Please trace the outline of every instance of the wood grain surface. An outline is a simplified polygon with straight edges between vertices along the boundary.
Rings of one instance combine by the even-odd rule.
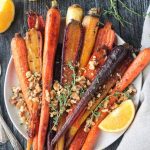
[[[21,144],[24,148],[25,150],[26,141],[18,132],[13,126],[13,125],[8,116],[4,102],[3,91],[5,75],[7,65],[11,55],[10,48],[10,42],[12,38],[16,32],[20,32],[23,36],[27,28],[27,18],[26,14],[29,10],[33,10],[36,11],[44,16],[45,16],[47,9],[50,5],[50,0],[37,0],[37,2],[30,2],[27,0],[14,0],[16,8],[16,12],[15,19],[13,23],[7,32],[0,34],[0,63],[2,66],[2,73],[0,77],[0,105],[2,108],[3,115],[5,120],[12,131]],[[139,17],[129,13],[125,9],[121,7],[119,3],[118,4],[118,9],[121,15],[128,21],[132,23],[132,25],[127,25],[123,27],[112,17],[106,16],[102,16],[101,19],[103,23],[104,19],[108,19],[113,22],[113,25],[116,32],[127,42],[131,44],[136,48],[140,48],[141,37],[144,18],[145,17]],[[81,5],[84,9],[85,13],[92,7],[100,7],[106,10],[109,6],[108,0],[58,0],[60,5],[60,9],[63,16],[65,16],[67,9],[68,6],[72,4],[77,3]],[[127,3],[128,7],[136,11],[140,14],[145,14],[148,7],[150,3],[150,0],[121,0]],[[106,150],[115,150],[120,142],[121,138],[116,141],[116,142],[109,146]],[[13,149],[10,144],[8,141],[6,145],[0,145],[0,150],[11,150]],[[58,53],[56,60],[58,60],[56,64],[59,71],[60,68],[60,61],[59,63],[61,51],[60,48],[57,53]],[[57,79],[58,77],[55,76]]]

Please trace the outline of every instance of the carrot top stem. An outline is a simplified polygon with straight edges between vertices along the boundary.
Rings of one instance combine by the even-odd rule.
[[[100,17],[100,12],[101,12],[99,8],[92,8],[88,11],[88,15],[90,15],[96,17]]]
[[[52,2],[52,8],[57,8],[58,7],[58,3],[57,0],[52,0],[51,4]]]

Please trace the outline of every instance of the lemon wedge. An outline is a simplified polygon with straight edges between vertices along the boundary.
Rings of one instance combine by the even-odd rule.
[[[10,26],[12,22],[14,19],[15,12],[15,8],[14,4],[12,0],[0,0],[0,33],[2,33],[6,31]]]
[[[135,108],[133,103],[132,100],[127,100],[123,102],[122,102],[119,107],[114,110],[99,124],[99,128],[104,131],[109,132],[119,132],[124,130],[129,127],[129,126],[133,120],[134,118],[135,112]]]

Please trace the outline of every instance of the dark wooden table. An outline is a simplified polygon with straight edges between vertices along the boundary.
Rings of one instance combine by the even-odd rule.
[[[24,148],[25,150],[26,141],[18,132],[14,127],[8,116],[4,103],[3,91],[5,74],[7,66],[9,60],[11,55],[10,48],[10,42],[12,38],[16,32],[20,32],[22,34],[26,33],[25,32],[27,27],[27,23],[26,12],[30,10],[33,10],[38,12],[44,16],[45,16],[47,9],[46,5],[47,6],[51,5],[50,4],[50,0],[37,0],[37,2],[28,2],[28,0],[14,0],[16,8],[16,12],[15,19],[12,25],[8,31],[2,34],[0,34],[0,62],[2,66],[2,74],[0,78],[0,105],[1,105],[4,118],[10,128],[21,144]],[[127,25],[123,27],[112,17],[108,17],[108,19],[112,21],[115,29],[118,34],[127,42],[133,45],[134,47],[139,48],[140,46],[141,37],[144,18],[145,17],[139,17],[129,13],[118,4],[118,9],[121,15],[127,20],[133,24],[134,25]],[[109,6],[108,0],[59,0],[60,7],[62,15],[65,16],[67,9],[68,6],[74,3],[80,4],[84,9],[86,13],[91,7],[101,7],[106,10]],[[141,15],[145,13],[150,3],[150,0],[122,0],[127,3],[128,7],[136,11]],[[115,150],[122,139],[120,138],[113,144],[106,149],[108,150]],[[6,145],[0,145],[0,149],[3,150],[9,150],[13,149],[8,141]],[[105,17],[101,17],[102,21],[107,18]]]

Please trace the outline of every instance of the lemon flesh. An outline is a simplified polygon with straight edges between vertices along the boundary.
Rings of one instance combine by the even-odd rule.
[[[119,132],[124,130],[129,127],[129,126],[133,120],[135,113],[135,108],[133,103],[132,100],[128,100],[124,101],[122,104],[121,103],[119,107],[114,110],[99,124],[99,128],[104,131],[109,132]]]
[[[2,33],[6,31],[10,26],[12,22],[14,19],[15,12],[15,8],[14,4],[12,0],[0,0],[0,33]]]

